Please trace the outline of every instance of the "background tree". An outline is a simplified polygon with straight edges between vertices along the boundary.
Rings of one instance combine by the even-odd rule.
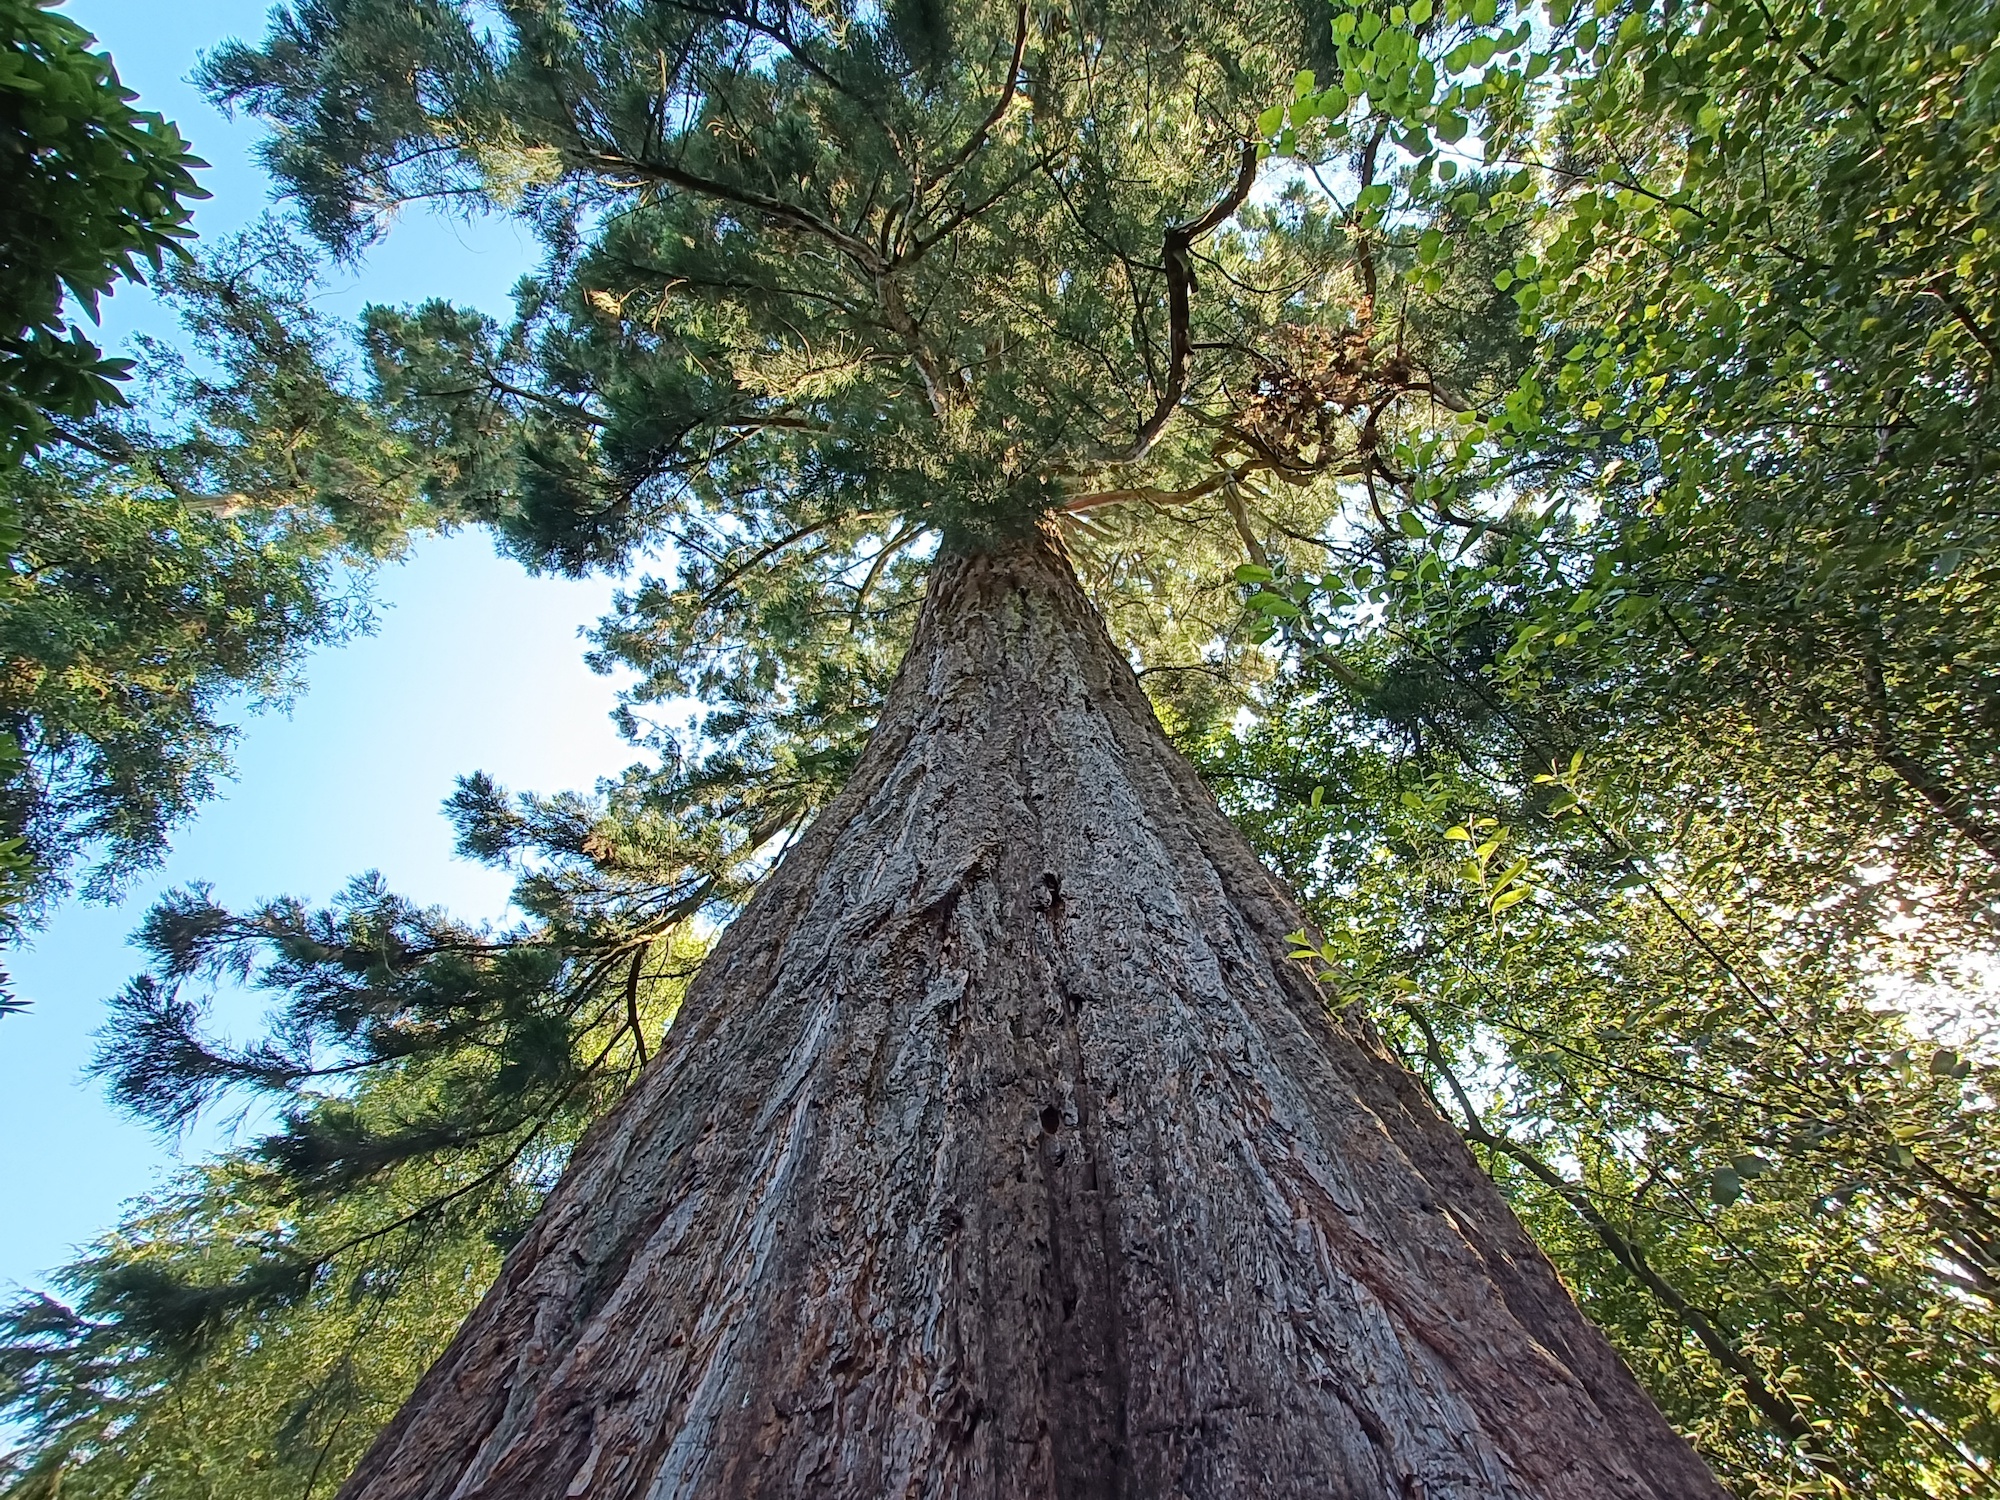
[[[1243,572],[1264,629],[1302,651],[1303,674],[1266,725],[1210,763],[1294,879],[1320,892],[1327,937],[1303,945],[1360,992],[1396,974],[1407,996],[1385,1023],[1638,1366],[1744,1492],[1956,1493],[1990,1484],[1985,1406],[1991,1103],[1954,1047],[1918,1043],[1884,1005],[1931,981],[1972,982],[1992,938],[1992,865],[1978,788],[1990,784],[1991,614],[1975,556],[1988,521],[1989,294],[1990,16],[1725,5],[1547,10],[1540,30],[1490,7],[1348,8],[1335,17],[1338,72],[1265,120],[1275,146],[1347,179],[1357,221],[1434,290],[1452,268],[1479,263],[1520,312],[1519,376],[1503,401],[1471,402],[1457,424],[1384,446],[1369,482],[1376,526]]]
[[[305,652],[368,625],[360,574],[454,512],[453,457],[427,438],[422,450],[367,401],[344,336],[310,308],[314,260],[269,224],[197,261],[187,250],[197,161],[169,122],[139,110],[87,33],[43,4],[11,0],[0,12],[7,47],[0,55],[0,164],[9,198],[0,277],[1,495],[0,534],[11,560],[0,586],[1,853],[7,933],[39,917],[81,877],[84,894],[104,898],[163,853],[167,835],[226,774],[235,713],[285,701]],[[72,321],[118,283],[148,278],[186,324],[194,365],[159,341],[145,341],[141,405],[126,402],[133,360],[107,358]]]
[[[468,454],[489,438],[502,448],[519,415],[505,404],[462,403],[456,438],[405,414],[397,403],[412,361],[428,359],[456,378],[457,349],[485,354],[498,335],[476,316],[443,309],[371,310],[358,331],[340,328],[314,309],[316,258],[271,222],[163,268],[157,286],[185,327],[186,350],[144,338],[139,400],[62,426],[50,447],[9,472],[5,486],[19,526],[15,565],[0,584],[0,722],[22,752],[0,814],[24,861],[17,896],[31,919],[79,882],[86,897],[113,898],[127,877],[160,861],[171,831],[216,790],[243,712],[286,702],[308,652],[369,629],[368,575],[423,534],[479,515],[490,478]],[[384,324],[416,330],[398,359],[370,359],[369,331]]]
[[[62,421],[81,419],[120,399],[117,388],[130,363],[106,359],[86,335],[67,320],[66,298],[95,318],[99,298],[121,277],[138,279],[140,260],[160,271],[165,253],[190,234],[187,200],[204,196],[190,175],[201,163],[190,155],[174,127],[157,115],[134,111],[107,57],[90,52],[91,36],[39,0],[7,0],[0,13],[0,178],[9,208],[0,232],[0,475],[7,474]],[[21,832],[0,824],[0,936],[12,935],[35,896],[40,871]],[[14,576],[25,566],[16,555],[28,518],[11,502],[0,506],[0,543]],[[22,743],[0,734],[0,777],[15,795],[24,766]],[[0,1012],[15,1008],[0,975]]]

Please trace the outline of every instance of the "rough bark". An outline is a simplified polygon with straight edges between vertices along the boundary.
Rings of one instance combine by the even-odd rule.
[[[1161,732],[1135,678],[1061,559],[1040,542],[940,564],[910,655],[857,775],[727,931],[638,1086],[579,1146],[570,1169],[482,1305],[342,1491],[347,1500],[735,1497],[1301,1497],[1400,1500],[1713,1500],[1723,1492],[1576,1308],[1458,1138],[1362,1027],[1334,1023],[1283,939],[1302,919]]]

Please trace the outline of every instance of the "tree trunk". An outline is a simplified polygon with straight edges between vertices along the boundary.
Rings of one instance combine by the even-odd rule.
[[[769,878],[697,977],[665,1043],[628,1098],[592,1131],[493,1289],[343,1490],[348,1500],[668,1500],[672,1497],[1122,1497],[1380,1497],[1384,1500],[1718,1498],[1723,1492],[1572,1303],[1459,1139],[1359,1023],[1336,1024],[1284,941],[1303,921],[1162,734],[1134,676],[1059,556],[1037,541],[939,564],[911,652],[853,781]]]

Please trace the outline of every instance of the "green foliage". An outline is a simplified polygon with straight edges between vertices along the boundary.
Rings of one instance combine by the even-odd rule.
[[[5,230],[0,235],[0,459],[16,460],[46,439],[51,421],[78,421],[121,399],[117,386],[130,369],[127,361],[106,359],[83,332],[65,321],[66,296],[95,318],[99,298],[119,279],[138,280],[142,261],[160,273],[167,253],[192,234],[187,200],[205,197],[190,172],[205,164],[191,156],[175,128],[156,113],[135,111],[108,58],[89,50],[94,39],[72,21],[49,10],[51,0],[4,0],[0,14],[0,187],[9,203]]]
[[[1505,390],[1383,444],[1360,525],[1238,572],[1257,634],[1292,653],[1301,673],[1262,725],[1212,747],[1210,768],[1267,853],[1315,898],[1324,929],[1299,950],[1346,997],[1392,997],[1379,1021],[1499,1178],[1589,1309],[1740,1494],[1950,1495],[1989,1485],[1997,1158],[1990,1046],[1939,1046],[1893,1013],[1894,997],[1970,981],[1994,940],[1993,663],[2000,621],[1987,603],[1992,422],[1993,16],[1960,8],[1717,4],[1691,7],[1339,7],[1334,87],[1306,77],[1263,126],[1274,150],[1348,170],[1355,209],[1383,242],[1409,244],[1419,301],[1476,262],[1518,318],[1517,371]]]
[[[476,929],[395,898],[374,876],[358,880],[324,911],[283,900],[237,915],[196,889],[173,893],[151,912],[139,936],[152,965],[115,1004],[100,1068],[125,1106],[170,1131],[226,1097],[260,1102],[276,1126],[145,1203],[60,1279],[67,1302],[36,1294],[16,1304],[0,1325],[0,1396],[36,1438],[1,1476],[20,1494],[117,1495],[207,1496],[223,1474],[231,1495],[294,1495],[337,1483],[457,1327],[556,1178],[577,1135],[627,1087],[672,1016],[702,950],[690,920],[722,911],[737,890],[719,871],[756,854],[780,829],[695,867],[682,831],[626,799],[510,799],[486,778],[468,778],[452,807],[466,853],[520,870],[520,924]],[[215,989],[245,984],[277,1002],[267,1038],[236,1046],[208,1030]]]
[[[315,309],[322,266],[281,224],[267,220],[167,269],[160,290],[183,324],[179,346],[142,337],[144,396],[134,408],[80,427],[71,448],[199,510],[277,518],[324,550],[360,564],[400,555],[414,535],[504,509],[507,482],[493,473],[495,455],[507,454],[520,417],[504,391],[502,336],[489,320],[435,303],[404,311],[370,306],[357,329],[341,327]]]
[[[91,35],[49,9],[48,0],[0,0],[0,183],[9,207],[0,236],[0,476],[7,476],[64,421],[79,421],[123,400],[117,386],[129,371],[129,361],[108,359],[65,315],[66,298],[95,318],[100,297],[120,278],[137,280],[141,260],[157,273],[190,231],[188,200],[206,197],[189,174],[203,164],[189,153],[174,127],[155,114],[134,111],[107,57],[90,52]],[[20,818],[0,820],[0,941],[13,937],[46,888],[46,855]],[[35,745],[22,738],[18,725],[0,733],[0,797],[17,807],[37,797],[31,778]],[[24,533],[37,517],[10,492],[0,496],[0,552],[8,561],[8,583],[30,565],[19,553]],[[18,695],[21,670],[11,658],[4,663],[9,693]],[[0,1014],[18,1008],[0,974]]]
[[[200,1170],[137,1209],[64,1275],[68,1303],[43,1294],[19,1300],[0,1321],[0,1391],[46,1437],[32,1461],[0,1462],[0,1482],[11,1496],[41,1496],[212,1495],[221,1472],[232,1496],[295,1496],[346,1472],[471,1308],[541,1196],[537,1166],[489,1180],[481,1164],[456,1160],[403,1170],[302,1210],[280,1180],[252,1157],[236,1156]],[[368,1105],[391,1109],[407,1092],[394,1087],[367,1091]],[[421,1229],[400,1221],[421,1214]]]
[[[540,402],[523,433],[518,508],[504,523],[531,564],[572,569],[611,563],[661,539],[728,569],[776,539],[883,514],[942,532],[1002,530],[1105,493],[1209,494],[1282,460],[1294,480],[1334,466],[1336,455],[1258,454],[1254,435],[1216,436],[1287,342],[1331,351],[1354,320],[1340,299],[1299,295],[1339,274],[1338,245],[1323,234],[1224,227],[1250,187],[1242,139],[1263,88],[1289,70],[1265,34],[1297,18],[1281,3],[1232,17],[1119,6],[1074,19],[985,4],[938,13],[912,43],[908,20],[867,6],[846,10],[524,7],[489,29],[466,7],[349,0],[285,12],[264,48],[225,48],[207,67],[211,87],[283,124],[269,158],[322,237],[343,251],[367,242],[396,205],[426,197],[522,209],[539,223],[555,252],[549,275],[523,296],[520,386]],[[328,102],[360,92],[374,103],[363,123],[332,119]],[[1216,269],[1195,296],[1195,241]]]
[[[295,687],[297,666],[309,648],[340,638],[366,619],[338,595],[327,565],[278,522],[256,516],[207,514],[65,463],[47,461],[17,475],[14,495],[24,523],[15,571],[0,581],[0,723],[23,749],[23,763],[0,804],[0,821],[42,873],[38,900],[61,889],[57,872],[95,850],[86,893],[108,895],[129,873],[158,861],[168,829],[211,792],[235,733],[228,714],[241,697],[281,703]]]
[[[1417,535],[1438,538],[1411,576],[1433,582],[1489,530],[1505,545],[1476,559],[1485,577],[1538,603],[1518,624],[1506,670],[1595,680],[1619,713],[1754,722],[1767,748],[1822,767],[1815,781],[1862,813],[1850,827],[1860,858],[1886,860],[1971,910],[1989,904],[2000,839],[1990,801],[1996,722],[1984,680],[2000,649],[1986,596],[1994,538],[1982,494],[2000,451],[1993,448],[1993,205],[2000,26],[1984,11],[1721,4],[1663,11],[1548,12],[1533,45],[1526,18],[1446,14],[1424,25],[1409,12],[1341,45],[1355,88],[1303,93],[1293,112],[1330,120],[1329,144],[1371,129],[1403,143],[1408,164],[1378,207],[1386,223],[1431,220],[1418,249],[1434,268],[1517,244],[1491,279],[1512,298],[1533,351],[1510,393],[1396,445],[1382,464]],[[1437,122],[1465,108],[1479,113],[1483,159],[1461,174]],[[1435,210],[1447,171],[1455,177],[1452,220]],[[1960,840],[1988,857],[1967,863]]]

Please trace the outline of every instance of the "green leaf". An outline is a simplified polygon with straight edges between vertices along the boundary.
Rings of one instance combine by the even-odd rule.
[[[1297,619],[1302,617],[1302,611],[1289,600],[1280,595],[1266,591],[1259,591],[1246,601],[1248,608],[1268,617],[1284,619]]]

